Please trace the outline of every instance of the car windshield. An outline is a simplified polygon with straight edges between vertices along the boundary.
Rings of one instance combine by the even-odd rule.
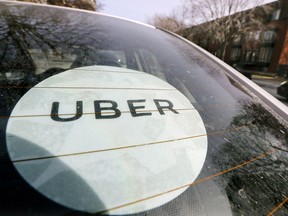
[[[0,184],[0,214],[15,211],[15,206],[25,215],[40,214],[44,212],[61,215],[79,211],[94,213],[101,212],[114,214],[135,213],[153,215],[267,215],[287,198],[288,160],[288,139],[287,122],[271,110],[243,86],[231,78],[227,70],[187,42],[159,29],[107,16],[80,11],[2,2],[0,6],[0,80],[1,92],[0,121],[1,125],[0,164],[1,173]],[[34,176],[30,183],[20,171],[21,165],[14,167],[15,163],[20,164],[26,159],[21,158],[14,161],[9,149],[10,136],[7,131],[12,130],[14,122],[8,123],[11,119],[42,118],[43,114],[36,111],[28,114],[14,114],[18,103],[20,99],[36,88],[50,88],[50,86],[41,87],[41,82],[71,71],[76,71],[75,79],[82,77],[80,68],[87,68],[98,70],[136,74],[144,73],[156,77],[181,93],[198,113],[203,122],[205,132],[188,137],[196,140],[202,136],[207,137],[207,147],[203,163],[193,181],[182,182],[154,192],[132,199],[124,200],[124,194],[110,195],[97,195],[102,204],[95,210],[73,207],[79,200],[80,195],[68,197],[73,202],[66,206],[64,202],[58,202],[56,196],[43,193],[42,186],[35,186],[40,180]],[[185,191],[169,202],[138,210],[121,212],[121,208],[147,201],[163,195],[170,195],[185,187]],[[170,100],[166,100],[159,98],[152,98],[160,116],[164,116],[164,107],[172,114],[177,115],[180,111],[172,106]],[[136,103],[143,103],[146,92],[139,98],[127,98],[125,102],[134,116],[150,116],[150,111],[138,114]],[[176,169],[171,164],[170,171],[160,177],[154,173],[153,179],[160,178],[161,182],[157,187],[164,183],[166,178],[178,179]],[[109,100],[94,101],[95,111],[101,102],[111,103],[114,115],[110,114],[111,118],[119,117],[122,110]],[[41,133],[41,139],[60,135],[55,132],[40,132],[32,127],[26,130],[34,136]],[[148,123],[156,127],[144,126],[151,136],[156,133],[156,128],[166,128],[155,120]],[[173,129],[179,136],[178,140],[188,139],[182,134],[176,122]],[[283,216],[288,210],[287,203],[276,212]],[[59,103],[54,102],[52,110],[57,117]],[[123,129],[120,133],[124,136],[130,136],[128,132]],[[190,125],[199,123],[197,115]],[[104,200],[113,198],[113,205]],[[87,192],[89,198],[84,203],[89,203],[91,192]],[[81,97],[77,102],[77,110],[80,106]],[[58,116],[55,121],[66,120]],[[76,116],[66,121],[76,121]],[[145,80],[138,80],[140,87]],[[117,135],[116,139],[123,140],[123,137]],[[71,187],[77,188],[76,180]],[[43,96],[36,94],[37,100]],[[29,173],[31,169],[25,169],[25,173]],[[44,191],[57,189],[50,187]],[[113,79],[104,82],[114,83]],[[146,169],[144,173],[154,171]],[[155,167],[163,165],[154,163]],[[124,193],[135,193],[129,190]],[[134,182],[126,182],[128,186]],[[45,155],[45,161],[50,156]],[[155,145],[162,142],[157,140]],[[113,212],[115,206],[118,211]],[[142,148],[137,153],[141,154]],[[86,116],[83,110],[81,114]],[[105,173],[105,165],[102,171]],[[115,97],[116,103],[118,92]],[[160,150],[165,152],[165,148]]]

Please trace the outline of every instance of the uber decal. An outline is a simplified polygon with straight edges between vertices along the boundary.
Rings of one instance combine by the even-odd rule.
[[[95,116],[96,119],[110,119],[117,118],[121,116],[121,112],[118,108],[118,104],[114,101],[108,100],[95,100],[94,102]],[[77,101],[76,104],[76,111],[75,116],[69,118],[65,118],[59,117],[59,102],[53,102],[52,105],[51,114],[51,118],[56,121],[64,122],[77,120],[78,119],[82,116],[83,112],[83,102],[81,101]],[[150,112],[142,112],[138,109],[143,109],[146,107],[143,105],[139,105],[142,103],[146,102],[145,98],[140,100],[128,100],[127,103],[132,117],[147,116],[152,115],[152,113]],[[173,108],[173,103],[168,100],[159,99],[155,99],[153,100],[161,116],[165,114],[164,109],[171,111],[176,114],[180,114],[174,109]],[[106,111],[111,111],[111,113],[105,114],[101,112],[105,110]],[[165,104],[167,105],[163,105],[163,103]],[[108,103],[108,107],[106,106]]]
[[[121,68],[92,66],[69,70],[46,79],[28,91],[18,102],[14,109],[8,122],[6,134],[7,148],[12,162],[19,173],[26,181],[30,185],[44,196],[61,205],[80,211],[92,213],[104,212],[114,214],[131,214],[158,207],[174,199],[187,189],[186,185],[193,183],[199,174],[204,163],[207,151],[207,142],[206,131],[202,120],[198,112],[184,95],[168,83],[146,73]]]

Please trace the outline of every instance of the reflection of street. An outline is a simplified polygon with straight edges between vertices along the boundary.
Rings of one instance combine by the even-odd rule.
[[[275,97],[283,103],[288,106],[288,101],[283,97],[277,94],[277,87],[284,81],[279,79],[278,79],[254,76],[253,75],[252,81],[253,81],[261,87],[266,91]]]

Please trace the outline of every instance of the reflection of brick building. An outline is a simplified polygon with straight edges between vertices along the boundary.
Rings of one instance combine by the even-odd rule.
[[[267,24],[265,23],[266,28],[262,30],[256,30],[247,32],[244,34],[239,34],[230,41],[227,47],[224,60],[231,65],[237,64],[242,65],[255,73],[267,73],[273,75],[284,75],[284,73],[288,73],[288,0],[283,0],[281,5],[276,2],[269,3],[267,6],[272,6],[273,9],[269,16]],[[215,55],[220,56],[216,49],[217,45],[210,38],[205,38],[205,34],[197,32],[198,27],[206,23],[190,28],[189,34],[193,33],[193,42],[199,45]]]

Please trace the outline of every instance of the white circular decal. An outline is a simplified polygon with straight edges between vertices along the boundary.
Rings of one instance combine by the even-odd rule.
[[[169,84],[149,74],[121,68],[92,66],[69,70],[46,79],[31,89],[19,100],[12,113],[7,126],[7,146],[10,157],[14,165],[22,177],[34,188],[48,198],[60,204],[73,209],[91,213],[104,212],[112,214],[124,214],[135,213],[151,209],[167,203],[185,191],[188,186],[182,187],[194,182],[201,170],[204,163],[207,151],[207,141],[206,132],[202,119],[197,111],[185,96]]]

